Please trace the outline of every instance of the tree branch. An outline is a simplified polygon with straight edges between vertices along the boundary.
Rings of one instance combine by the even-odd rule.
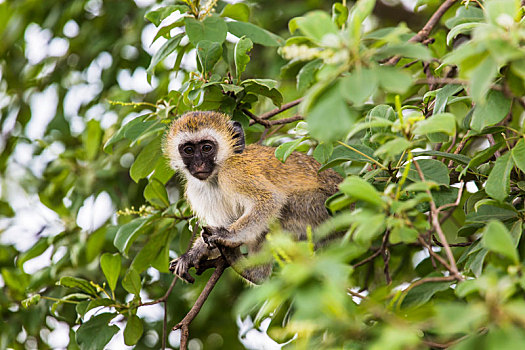
[[[381,249],[377,249],[373,254],[366,258],[360,261],[353,265],[354,270],[356,268],[372,261],[378,256],[381,254]]]
[[[430,18],[423,28],[415,35],[408,41],[414,43],[423,41],[428,38],[430,33],[437,24],[441,18],[451,6],[458,1],[456,0],[446,0],[434,13]],[[396,65],[402,57],[398,56],[395,56],[387,61],[386,65]]]
[[[251,118],[250,125],[258,123],[266,127],[269,127],[273,125],[284,124],[284,123],[277,123],[271,124],[266,121],[272,117],[298,105],[304,98],[300,98],[298,99],[284,104],[280,107],[265,113],[257,117],[252,113],[245,109],[242,110]],[[285,123],[289,123],[295,121],[294,119]],[[295,118],[294,117],[290,118],[286,118],[282,120]],[[301,119],[296,119],[297,121]]]
[[[383,258],[384,264],[384,272],[386,281],[388,285],[391,284],[392,280],[390,274],[389,269],[390,253],[389,253],[387,245],[389,240],[390,230],[387,230],[384,235],[383,238],[380,250]]]
[[[282,105],[280,108],[277,108],[261,115],[260,118],[265,120],[283,112],[284,111],[294,107],[295,106],[302,102],[303,98],[300,98]]]
[[[455,278],[462,281],[463,277],[459,273],[456,264],[455,259],[440,224],[439,219],[439,211],[435,203],[431,194],[430,190],[425,190],[430,198],[430,204],[431,210],[430,215],[432,224],[439,237],[439,238],[442,243],[449,262],[450,267],[450,271]],[[417,161],[413,159],[413,163],[422,181],[425,181],[424,175]]]
[[[189,325],[198,314],[209,295],[221,276],[228,265],[223,257],[213,260],[216,264],[215,266],[216,268],[203,290],[197,299],[193,306],[183,319],[183,320],[173,327],[173,330],[181,329],[180,350],[186,350],[189,336]]]

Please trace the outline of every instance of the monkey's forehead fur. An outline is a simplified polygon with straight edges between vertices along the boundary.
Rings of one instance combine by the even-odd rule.
[[[235,133],[230,117],[224,114],[213,111],[192,111],[184,114],[179,118],[172,122],[170,126],[163,145],[164,152],[169,159],[172,166],[179,168],[183,167],[178,150],[178,145],[182,144],[189,141],[197,142],[201,140],[215,140],[219,146],[217,157],[217,161],[221,161],[231,154],[235,145],[234,137]]]

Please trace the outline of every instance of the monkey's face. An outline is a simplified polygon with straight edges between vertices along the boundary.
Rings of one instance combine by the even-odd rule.
[[[191,175],[200,180],[206,180],[214,171],[216,163],[215,163],[217,152],[217,143],[212,140],[200,140],[198,141],[189,141],[179,145],[178,149],[185,167],[187,168]]]

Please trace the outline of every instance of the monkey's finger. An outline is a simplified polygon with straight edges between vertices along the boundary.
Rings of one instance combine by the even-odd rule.
[[[178,261],[178,259],[175,259],[171,261],[169,265],[169,271],[172,273],[174,273],[176,269]]]
[[[196,281],[195,280],[189,273],[189,271],[188,273],[187,271],[183,273],[182,276],[178,276],[187,282],[191,284],[192,284]]]

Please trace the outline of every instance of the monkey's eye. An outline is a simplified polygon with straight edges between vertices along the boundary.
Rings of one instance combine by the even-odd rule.
[[[211,152],[213,148],[213,146],[209,144],[204,144],[206,145],[203,145],[201,149],[203,151],[201,152],[207,153]]]
[[[183,148],[183,152],[188,155],[192,155],[194,152],[194,147],[190,146],[187,146]]]

